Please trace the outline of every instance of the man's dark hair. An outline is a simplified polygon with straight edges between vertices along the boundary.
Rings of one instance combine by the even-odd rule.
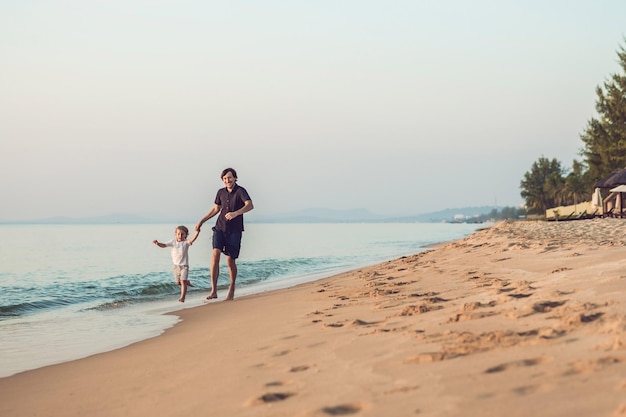
[[[223,179],[224,176],[228,174],[229,171],[233,176],[236,180],[238,178],[235,169],[231,168],[227,168],[223,170],[221,174],[220,179]]]

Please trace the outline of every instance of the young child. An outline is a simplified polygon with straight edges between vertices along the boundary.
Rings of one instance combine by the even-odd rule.
[[[189,232],[187,227],[180,225],[175,230],[175,238],[163,243],[156,240],[153,241],[154,244],[162,248],[171,247],[171,255],[174,266],[173,267],[174,278],[177,285],[181,285],[181,294],[178,302],[184,302],[187,291],[187,287],[193,287],[188,278],[189,269],[188,256],[188,248],[192,245],[199,235],[199,231],[196,231],[194,235],[188,240],[187,239]]]

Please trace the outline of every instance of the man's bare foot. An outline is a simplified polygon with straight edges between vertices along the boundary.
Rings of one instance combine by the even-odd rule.
[[[228,291],[227,296],[225,300],[229,301],[234,299],[234,297],[235,289],[233,284],[231,284],[228,289]]]
[[[185,301],[185,298],[181,297],[178,301],[182,303],[186,302]]]
[[[216,293],[212,293],[210,294],[205,298],[206,300],[215,299],[217,298],[217,294]]]

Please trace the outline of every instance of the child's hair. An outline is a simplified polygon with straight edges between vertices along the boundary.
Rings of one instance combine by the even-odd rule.
[[[176,230],[180,230],[184,232],[187,235],[189,235],[189,232],[187,227],[183,225],[181,225],[177,227]]]

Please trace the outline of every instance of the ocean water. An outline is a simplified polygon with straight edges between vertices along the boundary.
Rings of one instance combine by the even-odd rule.
[[[173,280],[169,248],[162,249],[152,244],[153,240],[165,241],[173,237],[175,225],[0,225],[4,238],[0,243],[0,377],[31,369],[71,360],[114,349],[160,334],[179,320],[175,314],[164,314],[202,305],[210,287],[209,271],[211,229],[206,227],[190,250],[190,280],[196,286],[189,289],[185,304],[177,302],[180,291]],[[239,259],[236,297],[287,287],[368,265],[424,251],[429,245],[462,238],[484,224],[415,223],[276,224],[247,223]],[[229,282],[227,268],[222,260],[218,290],[218,302],[223,299]]]

